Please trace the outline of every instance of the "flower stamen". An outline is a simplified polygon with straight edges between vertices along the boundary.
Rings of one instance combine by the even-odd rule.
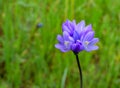
[[[65,41],[64,44],[67,48],[69,44],[69,41]]]
[[[85,41],[85,45],[88,45],[90,43],[87,41]]]

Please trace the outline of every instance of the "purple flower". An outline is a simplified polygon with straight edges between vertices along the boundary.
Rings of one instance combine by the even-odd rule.
[[[57,36],[57,39],[59,43],[54,46],[62,51],[62,52],[66,52],[71,50],[76,54],[80,52],[81,51],[85,50],[89,52],[90,51],[99,49],[97,48],[99,47],[95,45],[99,40],[98,38],[94,38],[94,31],[92,30],[92,26],[91,24],[87,26],[85,26],[85,22],[83,21],[82,21],[79,23],[77,25],[74,19],[72,22],[68,20],[67,21],[63,23],[62,28],[63,34],[62,36],[60,35]]]

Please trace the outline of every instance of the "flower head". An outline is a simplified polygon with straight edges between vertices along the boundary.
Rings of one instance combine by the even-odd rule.
[[[98,38],[94,38],[94,31],[92,30],[92,26],[91,24],[87,26],[85,26],[85,21],[82,21],[79,23],[77,25],[74,19],[72,22],[68,20],[67,21],[63,23],[62,28],[63,33],[62,36],[60,35],[57,36],[57,39],[59,43],[54,46],[59,49],[63,52],[66,52],[71,50],[76,54],[80,52],[81,51],[85,50],[89,52],[90,51],[99,49],[97,48],[99,47],[95,45],[99,40]]]

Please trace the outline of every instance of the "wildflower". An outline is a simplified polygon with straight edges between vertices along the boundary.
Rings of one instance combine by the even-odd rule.
[[[99,47],[95,45],[99,40],[98,38],[94,38],[94,31],[92,30],[92,26],[91,24],[87,26],[85,26],[85,22],[83,21],[82,21],[79,23],[77,25],[74,19],[72,22],[68,20],[67,21],[63,23],[62,28],[63,33],[62,36],[60,35],[57,36],[57,39],[59,43],[54,46],[60,50],[60,51],[65,52],[72,50],[74,53],[76,57],[77,62],[80,74],[80,80],[81,78],[80,85],[81,83],[81,88],[83,87],[82,84],[82,72],[79,61],[78,54],[80,52],[84,50],[89,52],[93,50],[97,50],[98,48]]]
[[[67,21],[63,23],[62,28],[63,34],[62,36],[60,35],[57,36],[57,39],[59,43],[54,46],[59,49],[63,52],[66,52],[71,50],[75,53],[77,54],[78,53],[81,51],[85,50],[89,52],[90,51],[99,49],[97,48],[99,47],[95,45],[99,40],[98,38],[94,38],[94,31],[92,30],[92,26],[91,24],[87,26],[85,26],[85,22],[83,21],[82,21],[79,23],[77,25],[74,19],[72,22],[68,20]]]

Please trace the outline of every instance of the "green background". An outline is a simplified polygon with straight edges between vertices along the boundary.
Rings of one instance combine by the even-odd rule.
[[[79,53],[79,57],[82,69],[83,75],[83,82],[84,88],[120,88],[120,1],[118,0],[0,0],[0,88],[79,88],[80,84],[79,83],[80,79],[79,78],[79,73],[75,57],[72,52],[63,53],[58,50],[54,46],[57,42],[56,38],[57,34],[62,34],[62,29],[61,25],[67,19],[71,20],[75,19],[77,23],[84,19],[87,25],[91,23],[95,32],[95,37],[98,37],[100,40],[100,42],[96,44],[99,46],[99,50],[90,52],[86,52],[84,51]],[[44,27],[40,28],[36,28],[37,23],[42,23]]]

